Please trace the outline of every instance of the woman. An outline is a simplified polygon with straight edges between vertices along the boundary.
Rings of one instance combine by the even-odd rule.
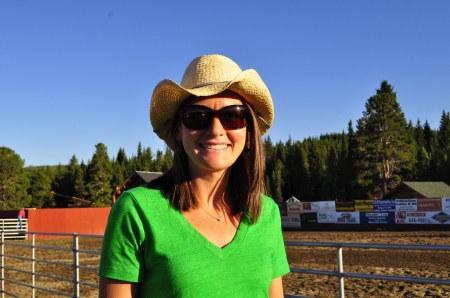
[[[242,71],[237,64],[228,58],[220,55],[208,55],[195,58],[187,68],[180,85],[170,80],[163,80],[154,89],[150,108],[150,119],[155,132],[174,152],[174,164],[172,169],[149,184],[124,192],[112,208],[104,238],[99,272],[100,278],[100,297],[283,297],[281,276],[289,272],[281,230],[279,210],[273,200],[263,195],[264,189],[264,151],[261,137],[270,127],[273,121],[273,104],[269,91],[257,73],[251,69]]]

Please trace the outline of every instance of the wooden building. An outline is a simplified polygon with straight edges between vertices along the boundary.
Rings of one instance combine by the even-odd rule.
[[[387,194],[383,199],[409,198],[450,198],[450,186],[443,182],[411,182],[403,181]]]

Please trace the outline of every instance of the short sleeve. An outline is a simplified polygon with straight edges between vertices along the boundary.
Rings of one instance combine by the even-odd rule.
[[[124,192],[118,199],[111,209],[103,240],[100,264],[98,275],[109,278],[130,282],[143,282],[144,270],[142,245],[145,240],[145,234],[140,214],[142,212],[132,194]]]
[[[289,265],[287,259],[285,246],[282,232],[280,212],[276,204],[275,203],[276,210],[274,213],[274,224],[276,231],[277,242],[277,246],[273,256],[273,278],[279,277],[286,274],[290,272]]]

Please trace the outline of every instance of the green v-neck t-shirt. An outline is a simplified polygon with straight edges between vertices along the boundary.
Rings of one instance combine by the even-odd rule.
[[[179,210],[172,208],[168,200],[162,196],[160,190],[141,186],[123,193],[112,207],[104,236],[99,272],[99,276],[130,282],[139,283],[138,297],[268,297],[269,288],[272,280],[289,272],[282,233],[279,208],[271,198],[262,195],[262,211],[259,220],[255,224],[250,224],[248,214],[244,214],[234,239],[229,244],[221,248],[211,243],[188,222]]]

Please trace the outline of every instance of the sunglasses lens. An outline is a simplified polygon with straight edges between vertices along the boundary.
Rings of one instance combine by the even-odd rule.
[[[182,114],[182,121],[185,126],[190,129],[203,129],[207,127],[211,124],[212,119],[210,111],[208,108],[203,108],[196,106],[187,106]]]
[[[221,122],[224,127],[232,129],[237,129],[242,128],[247,126],[247,109],[243,106],[232,106],[221,109],[218,113],[219,113],[219,117]]]
[[[217,115],[223,127],[230,129],[237,129],[245,127],[248,125],[249,112],[247,108],[242,105],[238,105],[228,106],[217,111],[208,108],[203,106],[193,105],[185,107],[182,113],[182,121],[185,127],[189,129],[203,129],[209,127],[211,123],[214,116]]]

